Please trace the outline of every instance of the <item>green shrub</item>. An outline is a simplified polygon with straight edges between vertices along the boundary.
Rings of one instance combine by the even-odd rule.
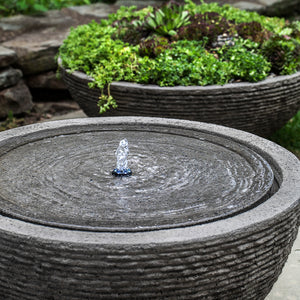
[[[77,27],[76,29],[72,28],[68,37],[64,43],[60,48],[60,54],[63,65],[67,66],[72,70],[79,70],[84,72],[93,77],[94,79],[90,86],[93,87],[98,86],[102,91],[101,113],[110,107],[115,107],[115,103],[109,94],[109,86],[112,81],[124,80],[133,81],[133,75],[138,66],[138,59],[137,57],[138,47],[129,46],[118,40],[114,40],[109,37],[116,31],[116,28],[108,26],[102,26],[93,20],[91,23]],[[108,87],[108,95],[104,94],[104,87]],[[109,102],[105,103],[106,99]]]

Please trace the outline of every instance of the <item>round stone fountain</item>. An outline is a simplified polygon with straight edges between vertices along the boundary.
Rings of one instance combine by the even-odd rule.
[[[219,126],[180,120],[128,117],[72,120],[44,123],[7,131],[0,134],[0,270],[0,296],[5,299],[202,299],[264,299],[279,275],[290,251],[299,226],[300,194],[300,163],[292,154],[273,143],[248,133]],[[132,176],[113,176],[112,171],[115,167],[115,150],[125,137],[128,141],[130,149],[128,164],[132,171]]]

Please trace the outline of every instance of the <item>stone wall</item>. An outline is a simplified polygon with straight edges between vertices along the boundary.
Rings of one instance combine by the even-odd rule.
[[[24,76],[21,70],[10,66],[17,61],[17,56],[16,52],[7,48],[0,46],[0,118],[5,118],[10,110],[15,114],[17,114],[31,109],[33,105],[32,101],[32,97],[30,92],[22,77]]]
[[[161,3],[166,1],[144,0],[140,1],[120,0],[113,5],[98,3],[93,5],[76,7],[65,8],[60,11],[49,11],[41,15],[35,16],[24,16],[20,15],[7,18],[0,18],[0,119],[5,118],[10,110],[14,114],[18,114],[31,109],[33,105],[32,99],[46,100],[51,98],[52,101],[59,100],[60,97],[68,95],[67,90],[62,81],[56,78],[57,65],[55,59],[59,47],[67,36],[71,27],[75,27],[81,24],[87,23],[93,20],[99,21],[104,18],[109,14],[114,12],[122,5],[135,5],[142,7]],[[247,1],[225,0],[220,0],[219,3],[230,3],[238,7],[253,10],[265,10],[273,5],[274,0],[251,0]],[[275,2],[277,8],[279,3],[300,3],[300,0],[280,0]]]

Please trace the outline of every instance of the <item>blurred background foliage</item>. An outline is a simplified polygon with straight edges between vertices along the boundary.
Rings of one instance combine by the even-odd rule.
[[[4,17],[19,14],[26,14],[30,15],[39,14],[52,9],[60,9],[64,7],[80,5],[87,5],[99,2],[111,4],[115,3],[118,0],[0,0],[0,17]]]

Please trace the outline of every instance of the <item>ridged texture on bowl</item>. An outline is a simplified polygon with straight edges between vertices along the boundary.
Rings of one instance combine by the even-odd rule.
[[[161,299],[251,299],[255,300],[264,299],[271,289],[281,271],[290,251],[297,232],[299,209],[295,209],[283,215],[279,219],[265,222],[264,226],[241,232],[232,235],[204,241],[196,239],[185,244],[142,245],[133,247],[121,246],[84,245],[68,243],[56,243],[30,236],[23,236],[1,231],[0,259],[0,295],[2,299],[26,299],[30,300],[53,299]]]
[[[144,85],[125,82],[115,82],[111,84],[111,94],[117,100],[118,108],[107,112],[102,116],[141,116],[162,117],[191,120],[218,124],[247,131],[262,136],[267,137],[283,126],[300,108],[300,72],[292,75],[275,77],[256,83],[241,83],[227,84],[223,86],[213,86],[199,87],[195,86],[185,87],[161,87],[154,85]],[[92,79],[81,72],[75,72],[71,74],[62,69],[63,78],[72,96],[88,116],[94,117],[99,116],[98,100],[101,93],[99,89],[89,89],[88,84]]]

